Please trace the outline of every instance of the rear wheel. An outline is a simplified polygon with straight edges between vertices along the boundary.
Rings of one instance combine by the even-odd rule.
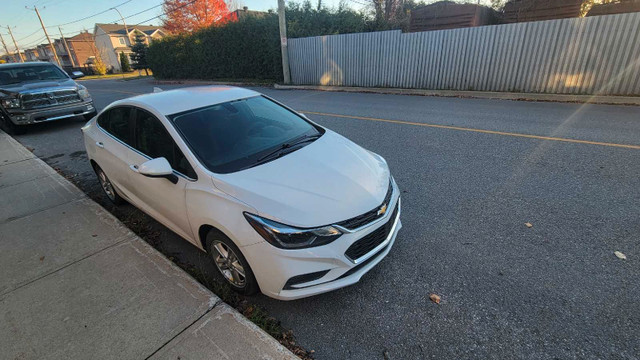
[[[238,248],[228,237],[216,230],[210,230],[206,238],[207,250],[220,273],[233,290],[244,295],[253,295],[259,291],[258,284],[248,263]]]
[[[95,170],[101,187],[104,193],[109,200],[116,205],[120,205],[124,203],[124,199],[119,196],[116,191],[114,186],[104,172],[100,167],[96,165]]]

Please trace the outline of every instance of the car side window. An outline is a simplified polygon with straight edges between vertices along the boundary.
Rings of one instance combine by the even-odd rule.
[[[115,107],[105,112],[98,117],[98,125],[106,131],[121,141],[129,145],[132,145],[131,132],[131,107]]]
[[[195,172],[162,123],[155,116],[144,110],[140,109],[136,109],[135,142],[134,148],[153,159],[161,157],[166,158],[174,170],[179,172],[191,178],[196,178]]]

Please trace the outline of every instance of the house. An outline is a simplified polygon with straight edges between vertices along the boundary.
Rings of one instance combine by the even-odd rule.
[[[505,5],[503,9],[503,22],[510,23],[548,20],[566,18],[580,17],[582,13],[583,4],[586,0],[510,0]]]
[[[0,55],[0,63],[10,63],[15,62],[15,57],[9,54],[2,54],[4,55]]]
[[[12,52],[14,53],[6,53],[2,55],[0,55],[0,63],[16,63],[21,62],[21,59],[24,60],[25,58],[25,53],[21,51],[20,56],[17,52]],[[21,58],[20,60],[19,55]]]
[[[50,46],[47,42],[47,44],[40,44],[36,46],[37,56],[39,61],[55,62],[55,60]]]
[[[450,1],[440,1],[432,4],[421,6],[411,11],[409,31],[413,32],[435,30],[459,28],[471,27],[496,24],[499,21],[495,10],[488,7],[474,4],[463,4]]]
[[[230,12],[223,17],[223,22],[229,22],[237,21],[244,18],[248,16],[260,17],[264,17],[264,16],[269,13],[260,11],[249,10],[247,6],[245,6],[241,9],[238,9],[234,11]],[[271,13],[271,11],[268,12]]]
[[[29,48],[31,49],[27,49],[24,51],[25,55],[25,61],[37,61],[39,60],[37,48]]]
[[[149,44],[153,40],[162,38],[167,35],[167,32],[159,26],[145,25],[126,26],[119,24],[95,24],[94,31],[95,44],[99,55],[107,67],[119,72],[121,69],[119,58],[121,52],[129,56],[132,54],[131,46],[135,41],[136,34],[141,34],[145,36],[145,43]]]
[[[82,67],[93,62],[88,60],[96,55],[96,48],[93,35],[85,31],[79,34],[69,38],[66,38],[67,46],[68,44],[70,54],[76,67]]]
[[[70,55],[67,53],[66,48],[62,39],[56,39],[52,41],[55,48],[57,56],[60,62],[60,65],[64,67],[71,67],[72,65],[70,58]],[[54,58],[52,62],[56,62]]]

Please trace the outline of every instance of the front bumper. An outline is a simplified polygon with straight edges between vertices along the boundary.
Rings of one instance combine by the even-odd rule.
[[[84,101],[68,105],[56,106],[44,109],[30,110],[12,109],[7,111],[11,122],[16,125],[26,125],[49,121],[53,121],[68,118],[90,114],[96,112],[93,102],[93,100],[89,99]]]
[[[361,277],[382,260],[389,252],[402,225],[400,218],[401,210],[401,202],[397,186],[394,185],[394,195],[390,203],[398,206],[398,210],[393,219],[391,211],[373,224],[361,230],[343,235],[334,242],[320,247],[296,250],[286,250],[277,248],[264,241],[260,243],[246,246],[241,248],[242,252],[249,262],[262,292],[267,296],[282,300],[293,300],[326,292],[351,285],[359,281]],[[354,261],[345,256],[345,251],[355,242],[390,222],[394,223],[392,227],[384,241],[365,255]],[[287,281],[297,276],[307,275],[313,273],[324,274],[319,278],[310,281],[288,286]]]

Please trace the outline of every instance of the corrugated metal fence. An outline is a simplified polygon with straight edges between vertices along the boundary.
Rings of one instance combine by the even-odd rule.
[[[292,39],[288,40],[292,83],[302,84],[464,90],[501,91],[579,94],[640,95],[640,13],[623,14],[533,22],[459,29],[409,33],[394,31],[337,35]]]

